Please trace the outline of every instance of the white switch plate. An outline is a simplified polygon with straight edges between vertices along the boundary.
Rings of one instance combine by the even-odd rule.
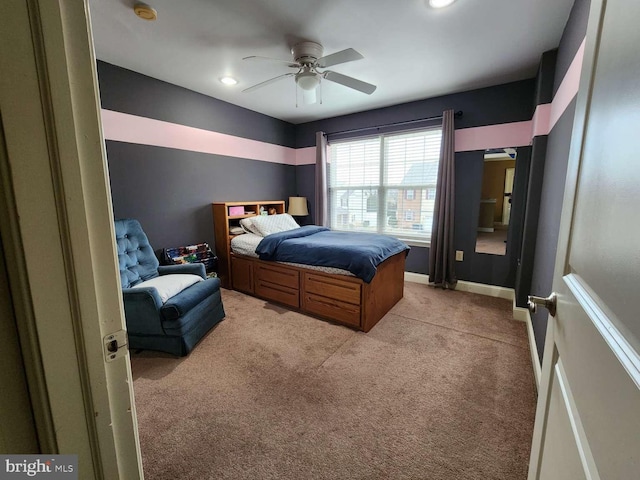
[[[456,250],[455,260],[458,261],[463,261],[464,257],[464,252],[460,250]]]

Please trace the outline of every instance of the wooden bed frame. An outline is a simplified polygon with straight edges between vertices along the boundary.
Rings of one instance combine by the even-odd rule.
[[[284,200],[272,201],[218,202],[212,204],[216,253],[218,257],[218,274],[224,288],[230,288],[294,308],[306,313],[340,323],[367,332],[403,297],[404,280],[405,252],[390,257],[377,267],[377,273],[369,284],[356,277],[325,273],[301,267],[296,267],[275,262],[263,261],[253,257],[233,254],[230,244],[234,235],[230,233],[230,228],[237,225],[241,219],[257,215],[262,210],[274,213],[284,213]],[[241,207],[240,213],[229,207]]]
[[[233,289],[294,308],[306,313],[334,321],[367,332],[403,297],[405,254],[404,251],[389,258],[378,266],[376,275],[369,284],[358,278],[344,275],[329,274],[309,269],[260,260],[256,258],[231,254],[231,276]]]

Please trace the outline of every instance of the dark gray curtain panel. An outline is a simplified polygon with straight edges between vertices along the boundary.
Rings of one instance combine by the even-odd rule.
[[[442,139],[432,229],[431,243],[429,254],[429,281],[431,285],[451,289],[455,288],[457,281],[455,273],[454,230],[455,162],[454,127],[454,110],[443,111],[442,131]]]
[[[328,209],[327,194],[327,140],[324,132],[316,132],[316,158],[315,181],[315,224],[319,226],[327,226],[328,221],[327,214]]]

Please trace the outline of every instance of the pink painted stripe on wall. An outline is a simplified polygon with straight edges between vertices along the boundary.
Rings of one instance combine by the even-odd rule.
[[[531,141],[532,121],[522,121],[503,124],[466,128],[455,131],[455,149],[457,152],[479,150],[509,146],[515,147],[529,145]]]
[[[550,119],[552,104],[551,103],[547,104],[541,104],[536,107],[532,121],[532,130],[531,137],[539,136],[544,135],[548,135],[550,131]]]
[[[106,140],[110,140],[156,146],[212,154],[257,160],[290,165],[296,165],[296,149],[220,133],[143,117],[102,109],[101,113],[104,135]]]
[[[551,130],[567,108],[579,90],[580,79],[584,54],[586,37],[582,42],[559,87],[553,99],[550,116],[549,131]]]
[[[314,146],[312,147],[300,148],[296,150],[296,165],[308,165],[316,163],[316,147]]]

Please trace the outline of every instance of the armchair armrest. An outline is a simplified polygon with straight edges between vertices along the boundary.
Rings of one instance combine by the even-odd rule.
[[[159,275],[176,274],[193,274],[201,276],[204,279],[206,279],[206,270],[204,264],[200,263],[186,263],[186,264],[159,266],[158,271]]]
[[[122,290],[125,315],[127,322],[127,329],[131,332],[147,334],[165,334],[164,329],[162,328],[159,311],[163,304],[161,299],[157,291],[154,287],[147,287],[143,288],[128,288]]]

